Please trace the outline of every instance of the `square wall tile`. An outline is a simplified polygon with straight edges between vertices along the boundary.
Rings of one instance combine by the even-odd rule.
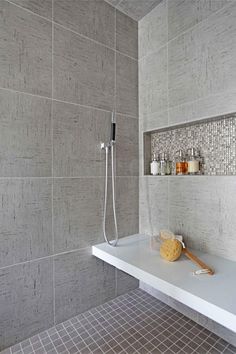
[[[161,229],[168,229],[168,177],[162,177],[148,176],[140,178],[140,196],[139,203],[140,217],[140,221],[139,232],[151,235],[158,235]]]
[[[138,200],[139,196],[138,185],[138,177],[116,177],[116,184],[115,188],[116,192],[116,209],[117,217],[118,231],[119,237],[122,237],[138,233],[139,214],[138,207]],[[114,221],[112,205],[111,179],[110,178],[108,189],[108,197],[107,220],[107,226],[106,230],[109,237],[109,239],[114,239],[115,232],[114,225]]]
[[[139,58],[141,58],[157,51],[161,47],[167,43],[167,36],[168,32],[167,23],[167,1],[163,0],[159,5],[155,7],[152,11],[139,21]]]
[[[138,176],[139,172],[139,167],[138,144],[138,119],[134,118],[130,118],[126,116],[121,115],[117,115],[117,120],[116,155],[116,163],[117,167],[116,170],[117,176]]]
[[[0,30],[1,34],[0,43],[1,52],[0,59],[0,87],[7,88],[39,95],[44,96],[51,97],[52,77],[52,25],[50,22],[32,14],[6,1],[1,1],[0,6],[1,15],[0,20]]]
[[[47,99],[32,96],[25,94],[20,94],[0,89],[0,157],[1,161],[0,168],[0,177],[42,177],[51,176],[51,162],[52,158],[51,135],[51,101]]]
[[[54,247],[55,253],[58,253],[75,249],[84,248],[103,241],[102,225],[103,207],[103,200],[104,178],[68,178],[64,179],[54,179],[54,241],[55,243]]]
[[[54,176],[64,177],[93,176],[103,176],[105,173],[105,152],[101,150],[100,146],[101,142],[107,142],[110,138],[110,131],[111,113],[104,111],[79,106],[65,103],[54,102],[53,119],[54,126],[53,130],[54,154]]]
[[[104,44],[110,47],[114,48],[115,30],[115,9],[107,4],[105,1],[101,0],[77,1],[79,0],[54,0],[54,21],[80,34],[82,34],[88,37]]]
[[[197,26],[172,41],[168,45],[168,71],[169,93],[169,105],[172,107],[183,104],[227,91],[235,91],[236,73],[235,61],[236,51],[236,44],[235,40],[236,32],[236,24],[235,20],[236,12],[236,4],[234,1],[232,5],[224,7],[221,11],[214,15],[214,14],[206,21],[204,21]]]
[[[52,326],[53,324],[53,290],[52,267],[52,260],[48,259],[40,261],[30,262],[10,267],[0,269],[0,350],[7,346],[12,345],[37,333]]]
[[[236,247],[235,231],[236,225],[234,212],[236,207],[235,197],[236,187],[236,181],[235,177],[223,176],[212,177],[202,176],[197,179],[193,177],[183,178],[185,177],[170,178],[169,193],[169,211],[170,227],[173,232],[183,235],[188,246],[194,248],[222,257],[236,261],[235,251]]]
[[[117,294],[115,295],[119,296],[126,293],[139,287],[139,280],[138,280],[135,278],[124,272],[117,269],[116,268],[117,284]]]
[[[54,61],[54,98],[61,100],[92,106],[108,110],[112,110],[114,106],[114,51],[79,35],[73,33],[55,25]]]
[[[226,5],[232,3],[232,0],[211,0],[205,1],[197,0],[168,0],[168,39],[170,40],[197,24],[208,17],[215,12],[219,10]]]
[[[41,1],[35,0],[11,0],[11,2],[26,9],[51,20],[52,18],[52,0],[39,0]]]
[[[115,297],[115,269],[109,265],[91,255],[91,249],[85,249],[74,252],[61,255],[55,257],[55,299],[56,323],[60,323],[60,322],[101,304]]]
[[[138,62],[135,60],[121,54],[117,53],[116,58],[116,108],[118,113],[130,115],[138,118]]]
[[[128,16],[117,10],[116,13],[116,49],[122,53],[123,53],[137,59],[138,57],[138,22],[132,19]]]
[[[167,65],[167,46],[163,46],[160,50],[153,54],[148,55],[139,61],[139,114],[142,116],[146,115],[150,115],[156,112],[159,113],[168,109],[168,95],[167,72],[168,74]]]
[[[21,262],[49,255],[52,251],[51,208],[51,181],[44,179],[2,179],[0,182],[0,197],[1,201],[0,210],[0,241],[1,245],[0,252],[0,267],[2,267]]]

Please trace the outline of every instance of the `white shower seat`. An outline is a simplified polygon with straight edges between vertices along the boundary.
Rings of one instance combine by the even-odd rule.
[[[203,261],[211,266],[215,271],[215,276],[205,275],[194,276],[192,272],[198,268],[183,255],[180,260],[173,262],[167,262],[160,257],[158,252],[150,250],[150,238],[145,235],[137,234],[119,239],[118,247],[112,247],[105,243],[99,244],[92,247],[92,254],[98,258],[108,263],[153,287],[217,322],[236,333],[236,262],[230,261],[222,258],[196,251],[195,252]]]

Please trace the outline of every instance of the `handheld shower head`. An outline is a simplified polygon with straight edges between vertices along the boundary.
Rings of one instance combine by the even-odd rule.
[[[111,133],[110,140],[112,144],[113,142],[113,145],[116,141],[116,117],[114,111],[112,112],[111,121]]]

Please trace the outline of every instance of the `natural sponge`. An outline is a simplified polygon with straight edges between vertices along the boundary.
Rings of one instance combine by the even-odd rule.
[[[166,239],[162,244],[160,248],[160,255],[165,259],[169,261],[173,261],[177,260],[180,256],[182,251],[182,246],[181,242],[175,239]]]

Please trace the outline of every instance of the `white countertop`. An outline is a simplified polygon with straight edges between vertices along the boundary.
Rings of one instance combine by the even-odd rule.
[[[157,289],[201,313],[231,330],[236,332],[236,262],[231,261],[197,251],[193,252],[201,258],[201,259],[215,270],[214,276],[206,275],[193,276],[192,272],[199,268],[189,260],[183,254],[177,262],[167,262],[160,257],[159,253],[150,249],[150,240],[149,236],[137,234],[119,239],[118,247],[112,247],[105,243],[93,246],[92,251],[93,255],[140,280]]]

